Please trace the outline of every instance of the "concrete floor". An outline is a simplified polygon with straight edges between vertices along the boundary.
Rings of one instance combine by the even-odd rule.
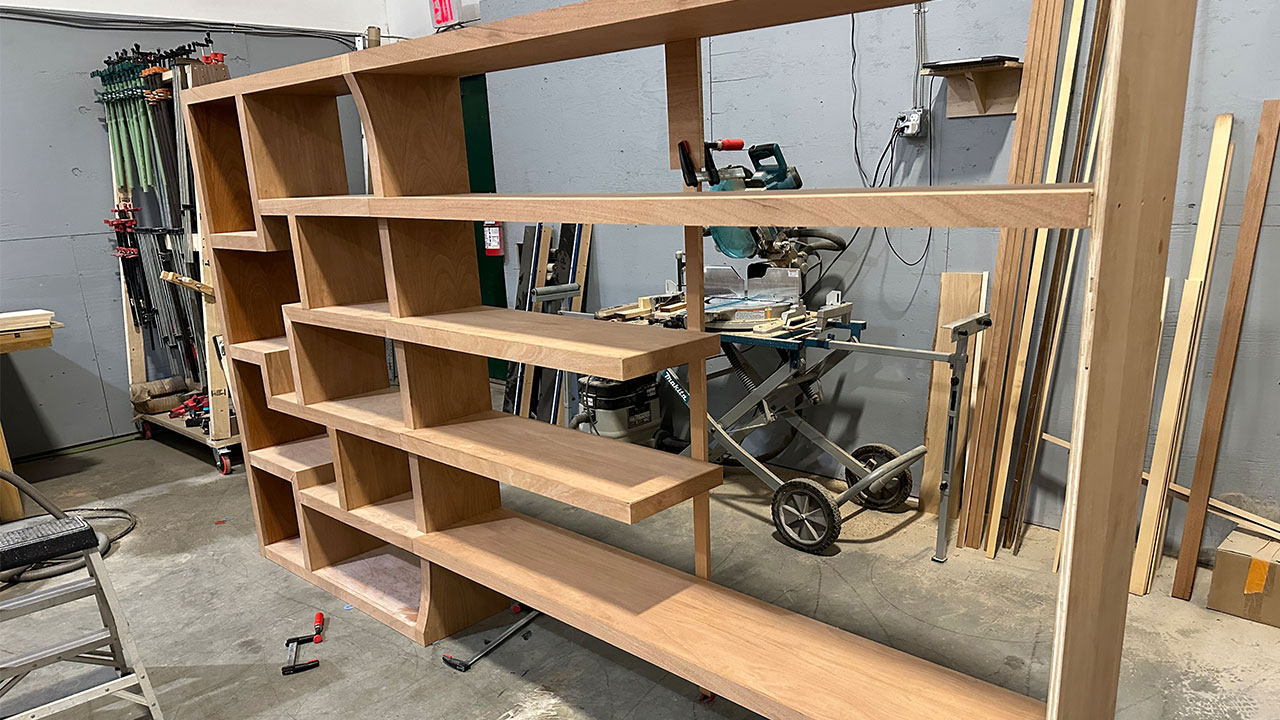
[[[519,637],[464,675],[442,666],[438,655],[474,653],[509,620],[504,614],[426,650],[265,559],[257,551],[243,468],[224,478],[212,470],[206,451],[186,441],[161,437],[23,464],[17,470],[64,506],[126,507],[139,516],[139,527],[107,561],[145,662],[156,683],[163,711],[170,720],[276,718],[401,718],[643,720],[759,717],[723,699],[700,706],[693,685],[549,618],[538,618],[526,640]],[[817,558],[788,549],[772,538],[767,491],[751,477],[735,474],[713,494],[714,578],[723,584],[1011,689],[1043,699],[1048,681],[1056,576],[1049,572],[1056,534],[1034,531],[1020,555],[988,560],[976,551],[955,552],[945,566],[929,562],[934,524],[916,513],[857,513],[847,519],[835,555]],[[1127,720],[1280,718],[1280,630],[1204,609],[1210,573],[1202,569],[1192,603],[1169,598],[1173,562],[1165,562],[1150,596],[1131,599],[1117,717]],[[676,567],[692,569],[690,513],[676,508],[631,527],[506,487],[504,504]],[[13,621],[0,627],[0,652],[16,652],[92,626],[91,600],[41,614],[41,626]],[[0,717],[78,689],[111,672],[91,665],[38,671],[0,704]],[[325,642],[303,653],[322,660],[318,670],[282,679],[283,639],[306,632],[317,609],[331,618]],[[104,720],[140,716],[123,701],[104,701],[71,717]]]

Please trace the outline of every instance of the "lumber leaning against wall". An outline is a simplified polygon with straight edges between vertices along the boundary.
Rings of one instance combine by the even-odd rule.
[[[1280,128],[1280,99],[1264,103],[1239,232],[1202,430],[1174,580],[1173,597],[1190,600],[1203,532],[1204,522],[1219,451],[1223,426],[1252,274]]]

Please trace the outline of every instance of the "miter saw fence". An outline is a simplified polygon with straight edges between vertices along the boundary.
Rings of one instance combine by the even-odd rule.
[[[679,154],[685,185],[699,188],[705,181],[710,191],[773,190],[791,190],[803,187],[797,168],[788,165],[778,144],[759,144],[746,149],[752,167],[740,165],[716,166],[712,151],[742,151],[746,145],[742,139],[727,139],[704,143],[703,160],[705,170],[699,171],[693,161],[691,148],[686,140],[679,143]],[[741,259],[759,257],[775,267],[787,267],[807,270],[808,260],[816,249],[843,250],[847,244],[844,238],[825,231],[803,228],[711,226],[703,231],[712,237],[719,251],[728,257]]]

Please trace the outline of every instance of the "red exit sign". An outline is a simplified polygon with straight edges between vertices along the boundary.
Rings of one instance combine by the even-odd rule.
[[[458,21],[458,14],[455,9],[453,0],[431,0],[433,13],[433,23],[436,27],[453,24]]]

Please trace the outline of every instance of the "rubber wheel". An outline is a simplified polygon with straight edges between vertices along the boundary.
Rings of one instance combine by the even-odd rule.
[[[818,553],[830,547],[840,535],[842,519],[833,494],[816,481],[806,478],[787,481],[774,494],[772,504],[772,515],[775,527],[785,544],[805,552]]]
[[[910,496],[912,485],[912,476],[909,468],[905,468],[876,491],[865,491],[852,498],[855,502],[870,509],[884,511],[896,509],[905,503]],[[852,452],[851,456],[872,471],[876,468],[898,457],[900,453],[888,445],[874,443],[861,446]],[[852,472],[846,468],[844,480],[850,487],[858,481]]]
[[[214,456],[214,464],[218,471],[222,475],[230,475],[232,472],[232,465],[229,453],[221,452],[215,449],[213,452]]]

